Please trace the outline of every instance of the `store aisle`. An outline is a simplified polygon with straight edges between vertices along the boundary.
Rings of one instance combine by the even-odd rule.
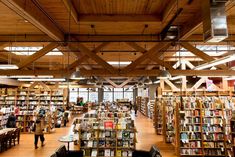
[[[34,135],[32,134],[21,134],[21,137],[20,144],[12,147],[12,148],[0,154],[1,157],[49,157],[62,143],[58,141],[59,137],[60,137],[69,133],[72,131],[71,122],[70,120],[70,124],[65,128],[64,127],[56,129],[56,132],[51,134],[45,134],[46,142],[46,144],[44,148],[39,147],[36,151],[34,148]],[[162,136],[158,135],[155,134],[151,120],[143,116],[139,113],[137,117],[135,117],[135,124],[137,128],[138,132],[137,137],[138,142],[137,145],[137,149],[145,150],[149,150],[151,146],[151,145],[155,144],[160,149],[163,156],[164,157],[175,157],[174,154],[174,149],[172,145],[163,143]],[[77,149],[77,146],[70,145],[70,149]]]
[[[174,148],[171,144],[167,144],[163,142],[163,137],[160,135],[156,135],[155,131],[153,127],[153,123],[151,119],[147,118],[140,113],[138,113],[138,115],[135,119],[135,124],[138,132],[137,137],[137,142],[138,140],[137,147],[135,148],[143,150],[149,150],[152,145],[156,145],[160,150],[163,157],[176,157],[176,156],[174,152]]]

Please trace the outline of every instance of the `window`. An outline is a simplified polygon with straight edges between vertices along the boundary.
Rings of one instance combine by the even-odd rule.
[[[78,88],[72,88],[70,89],[69,98],[69,102],[73,102],[76,103],[77,102],[78,92]]]
[[[129,101],[133,101],[133,91],[127,91],[129,92],[124,92],[124,99],[129,99]]]
[[[82,97],[83,98],[83,102],[87,102],[88,100],[88,89],[86,88],[79,88],[79,97]]]
[[[92,102],[98,102],[98,89],[94,89],[96,90],[89,91],[89,101]]]
[[[105,102],[108,101],[112,102],[113,100],[113,92],[112,88],[110,92],[110,90],[104,90],[103,102],[104,100]]]

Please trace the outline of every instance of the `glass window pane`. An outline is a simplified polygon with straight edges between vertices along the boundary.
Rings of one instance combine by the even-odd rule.
[[[78,90],[78,88],[69,88],[70,92],[77,92]]]
[[[116,101],[118,99],[123,99],[123,92],[114,92],[114,101]]]
[[[108,101],[112,102],[113,100],[113,93],[111,92],[104,92],[104,100],[105,102]]]
[[[118,91],[122,92],[123,90],[123,88],[114,88],[114,91]]]
[[[78,95],[78,92],[77,91],[73,92],[75,91],[72,92],[71,90],[69,97],[69,102],[73,102],[76,103]]]
[[[82,97],[83,99],[83,101],[84,103],[88,101],[88,92],[79,92],[79,97]]]
[[[86,88],[79,88],[79,92],[84,91],[88,91],[88,89]]]
[[[89,101],[92,102],[98,102],[98,92],[91,92],[90,90],[89,95]]]
[[[133,92],[124,92],[124,99],[129,99],[129,101],[133,101]]]

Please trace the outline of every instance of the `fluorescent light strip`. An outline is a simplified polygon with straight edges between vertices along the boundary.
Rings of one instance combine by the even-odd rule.
[[[36,75],[38,76],[30,75],[17,75],[13,76],[9,76],[9,78],[53,78],[53,75]]]
[[[2,70],[15,69],[19,69],[17,65],[9,64],[0,64],[0,69]]]
[[[61,81],[62,82],[66,80],[63,78],[26,78],[28,79],[23,78],[22,79],[18,79],[18,81]]]
[[[129,61],[122,61],[124,62],[120,61],[122,62],[114,61],[109,61],[107,62],[111,65],[120,65],[118,64],[123,65],[128,65],[132,63]]]
[[[223,58],[212,61],[198,66],[193,69],[197,70],[201,70],[215,66],[229,62],[235,60],[235,55],[232,55],[224,57]]]

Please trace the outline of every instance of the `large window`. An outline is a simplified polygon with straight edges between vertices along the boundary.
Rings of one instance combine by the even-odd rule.
[[[133,89],[123,88],[114,88],[110,90],[106,89],[104,91],[104,101],[116,101],[118,99],[129,99],[131,102],[133,99]]]
[[[109,101],[112,102],[113,100],[113,89],[104,89],[103,100],[103,101],[107,102],[105,101]]]
[[[89,91],[89,101],[92,102],[98,102],[98,91],[96,90],[92,91]]]
[[[88,89],[86,88],[79,88],[79,97],[82,97],[83,98],[83,102],[87,102],[88,100]]]
[[[70,88],[69,98],[69,102],[73,102],[76,103],[77,102],[78,92],[78,88]]]
[[[93,102],[98,101],[98,89],[90,90],[87,88],[71,88],[70,90],[69,101],[71,102],[75,102],[76,104],[77,100],[77,97],[83,97],[83,101],[85,102],[89,101]]]

